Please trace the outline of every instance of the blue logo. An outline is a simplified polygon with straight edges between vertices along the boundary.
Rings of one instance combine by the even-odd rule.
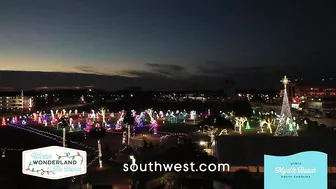
[[[328,179],[328,175],[327,154],[322,152],[314,151],[308,151],[286,156],[278,156],[264,155],[264,188],[267,189],[304,189],[327,189]]]

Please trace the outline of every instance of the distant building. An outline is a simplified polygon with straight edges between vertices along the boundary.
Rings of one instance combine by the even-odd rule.
[[[288,83],[287,86],[287,94],[290,101],[290,102],[293,100],[290,100],[297,96],[296,91],[296,87],[295,83]],[[283,88],[280,92],[280,96],[283,96],[284,92],[284,90]]]
[[[23,96],[23,92],[21,95],[11,96],[0,96],[0,111],[12,111],[23,110],[21,111],[31,110],[34,106],[34,98],[29,96]]]
[[[292,98],[296,97],[295,90],[296,92],[296,87],[295,83],[288,83],[287,86],[287,94],[289,98],[290,99],[294,99]]]
[[[313,87],[304,87],[306,88],[299,87],[301,88],[297,88],[295,92],[296,94],[296,96],[302,97],[315,98],[319,98],[331,96],[336,96],[336,88],[331,88]]]
[[[336,99],[334,98],[307,98],[302,105],[299,106],[302,107],[302,110],[311,115],[316,116],[322,116],[320,117],[330,116],[335,117],[336,115]]]

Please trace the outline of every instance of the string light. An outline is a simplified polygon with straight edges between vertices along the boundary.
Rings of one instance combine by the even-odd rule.
[[[33,164],[31,163],[29,163],[28,168],[25,170],[28,171],[38,173],[38,174],[43,175],[46,173],[49,175],[49,173],[56,174],[52,171],[48,171],[43,169],[35,170],[33,169],[35,168],[31,168],[29,167]]]
[[[59,136],[49,132],[38,130],[40,129],[36,129],[29,127],[23,127],[15,125],[9,124],[9,126],[23,130],[29,132],[39,135],[52,140],[56,141],[58,143],[63,144],[62,137]],[[75,141],[70,141],[72,140],[68,141],[73,144],[77,145],[85,149],[87,149],[91,150],[95,152],[99,152],[94,148],[89,146],[83,143]]]
[[[76,157],[81,157],[81,165],[83,162],[83,155],[82,157],[78,151],[76,155],[73,155],[71,157],[69,152],[66,152],[64,156],[63,156],[56,154],[57,157],[58,155],[58,160],[59,160],[63,158],[69,158],[73,160],[75,160]]]

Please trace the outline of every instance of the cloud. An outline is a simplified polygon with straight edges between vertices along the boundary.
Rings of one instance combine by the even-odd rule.
[[[109,68],[105,68],[88,66],[81,66],[73,67],[80,73],[90,74],[97,75],[114,76],[135,77],[166,77],[170,78],[179,77],[180,74],[185,71],[185,68],[181,66],[172,64],[161,64],[151,63],[147,63],[144,65],[148,68],[145,70],[140,71],[134,70],[117,70]]]
[[[93,88],[96,86],[42,86],[38,87],[32,89],[34,90],[58,90],[63,89],[61,90],[68,89],[72,90],[75,89],[80,89]]]
[[[134,77],[137,77],[137,75],[131,74],[130,73],[126,71],[122,71],[109,68],[103,68],[88,66],[78,66],[73,68],[77,70],[81,73],[97,75],[114,76]]]
[[[124,75],[131,75],[135,77],[142,78],[147,78],[160,77],[164,77],[164,76],[158,73],[147,71],[141,71],[131,70],[127,71],[125,70],[121,72],[123,76]]]
[[[162,69],[170,71],[180,72],[185,70],[185,68],[181,66],[172,64],[162,64],[150,63],[145,64],[149,67],[153,68],[155,70],[162,70]]]
[[[241,67],[243,66],[237,66],[237,64],[233,63],[228,63],[220,61],[216,61],[212,60],[214,61],[208,61],[204,63],[197,66],[197,74],[210,76],[217,77],[229,77],[236,74],[240,74],[257,73],[265,71],[270,68],[267,66],[247,66]]]
[[[158,74],[161,75],[168,77],[172,77],[172,78],[176,77],[180,77],[181,75],[181,73],[185,72],[185,68],[181,66],[172,64],[161,64],[151,63],[147,63],[146,65],[150,70],[150,72],[153,72]]]
[[[16,88],[12,87],[6,87],[0,86],[0,91],[12,91]]]

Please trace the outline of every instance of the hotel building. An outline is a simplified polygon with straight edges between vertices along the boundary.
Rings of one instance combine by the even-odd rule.
[[[21,95],[13,96],[0,96],[0,111],[22,111],[27,111],[31,110],[34,106],[34,101],[33,97],[27,96],[23,96],[23,92]]]

